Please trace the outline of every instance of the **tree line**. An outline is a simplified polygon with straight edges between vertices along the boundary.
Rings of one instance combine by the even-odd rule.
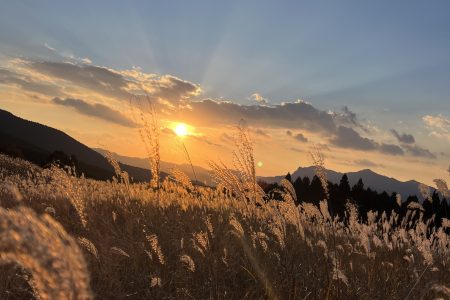
[[[346,220],[346,204],[349,202],[353,204],[358,208],[360,221],[365,222],[369,211],[378,212],[379,217],[385,212],[389,218],[393,211],[399,216],[398,223],[406,216],[408,210],[419,210],[420,212],[416,214],[415,220],[417,221],[421,212],[423,215],[423,219],[429,222],[429,226],[440,227],[442,222],[442,218],[449,218],[450,208],[446,198],[441,196],[437,190],[433,190],[429,197],[426,198],[421,205],[410,205],[413,202],[420,204],[419,198],[415,195],[409,195],[403,202],[397,193],[388,194],[386,191],[378,192],[368,187],[366,188],[362,179],[359,179],[355,185],[350,186],[349,180],[346,174],[343,175],[339,183],[333,183],[328,181],[328,199],[326,196],[320,180],[317,176],[313,176],[312,180],[308,177],[299,177],[293,181],[289,172],[284,178],[292,183],[296,193],[297,201],[297,205],[304,202],[313,204],[318,206],[320,201],[327,200],[330,213],[334,217],[338,216],[342,220]],[[282,201],[281,192],[281,187],[276,183],[267,183],[260,180],[259,184],[265,192],[273,198]]]

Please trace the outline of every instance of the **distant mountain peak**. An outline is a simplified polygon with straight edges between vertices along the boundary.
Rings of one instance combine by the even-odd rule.
[[[395,192],[401,194],[405,198],[411,195],[415,195],[421,198],[421,195],[418,188],[420,183],[414,180],[403,182],[394,178],[379,174],[370,169],[366,168],[355,172],[337,172],[332,170],[326,169],[326,173],[329,181],[333,183],[338,183],[344,174],[347,174],[350,184],[355,185],[361,177],[365,186],[370,188],[379,192],[385,191],[389,193]],[[291,175],[293,181],[300,177],[309,177],[311,180],[315,174],[315,166],[308,166],[306,167],[298,167]],[[264,177],[258,177],[259,179],[269,183],[278,182],[286,175],[278,175],[280,176]]]
[[[376,173],[370,169],[366,168],[367,169],[362,169],[362,170],[355,172],[358,173],[362,173],[375,174],[380,175]]]

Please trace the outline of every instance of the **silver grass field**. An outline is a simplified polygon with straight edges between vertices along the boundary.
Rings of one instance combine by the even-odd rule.
[[[347,203],[347,222],[331,217],[325,198],[318,207],[307,203],[296,206],[296,194],[289,180],[281,180],[283,202],[270,199],[257,184],[252,142],[244,125],[238,126],[233,165],[228,167],[222,162],[210,162],[213,177],[217,183],[215,188],[196,186],[181,170],[173,170],[172,174],[163,180],[159,176],[159,149],[156,118],[141,133],[148,150],[153,179],[151,183],[133,183],[113,159],[109,158],[117,175],[112,181],[99,181],[74,176],[70,169],[51,168],[42,169],[24,161],[0,155],[0,260],[2,264],[0,276],[0,299],[307,299],[450,299],[450,238],[444,231],[450,227],[450,220],[443,219],[443,227],[431,230],[422,220],[421,204],[413,203],[400,226],[395,226],[398,217],[395,213],[378,215],[369,211],[367,223],[361,223],[356,206]],[[319,149],[311,155],[324,188],[328,182],[324,171],[324,158]],[[443,194],[447,192],[445,180],[435,181]]]

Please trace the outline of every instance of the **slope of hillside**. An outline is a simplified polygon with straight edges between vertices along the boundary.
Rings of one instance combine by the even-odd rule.
[[[27,143],[38,147],[47,152],[51,152],[58,150],[65,152],[67,154],[71,154],[76,155],[77,159],[91,165],[106,169],[110,169],[110,166],[103,156],[92,150],[88,147],[74,139],[65,133],[59,130],[34,122],[23,119],[3,110],[0,110],[0,121],[1,119],[0,131],[11,136],[21,140]]]

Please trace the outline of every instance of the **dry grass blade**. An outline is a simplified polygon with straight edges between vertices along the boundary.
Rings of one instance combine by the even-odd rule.
[[[421,195],[424,199],[429,199],[431,198],[430,193],[430,188],[426,185],[422,183],[419,183],[419,187],[418,185],[419,191]]]
[[[450,195],[450,194],[446,181],[442,179],[435,179],[433,180],[436,185],[438,190],[444,198],[448,198]]]
[[[283,198],[289,202],[297,203],[297,198],[296,194],[295,189],[290,181],[284,178],[280,181],[280,186],[284,189],[284,193]]]
[[[32,210],[25,208],[20,208],[16,210],[5,210],[0,207],[0,264],[16,264],[21,266],[32,274],[31,285],[35,290],[36,296],[40,299],[92,299],[89,284],[89,278],[87,268],[81,252],[75,240],[68,235],[61,226],[48,215],[38,217]]]
[[[326,199],[329,199],[328,183],[325,166],[325,161],[323,153],[322,153],[318,147],[315,147],[314,151],[311,151],[310,153],[315,169],[316,176],[320,179],[321,184],[325,194]]]
[[[408,209],[415,210],[424,211],[424,209],[422,205],[420,203],[416,202],[410,202],[407,207]]]
[[[160,134],[160,126],[156,111],[149,96],[145,95],[134,95],[131,102],[139,109],[137,121],[143,126],[138,130],[147,153],[147,156],[150,166],[152,178],[151,183],[152,187],[159,190],[160,186],[160,144],[159,140]]]
[[[98,253],[98,251],[94,244],[88,239],[84,237],[80,237],[77,239],[79,244],[90,253],[97,259],[99,258]]]
[[[129,258],[130,258],[130,255],[122,249],[118,247],[113,246],[113,247],[110,248],[110,251],[115,254]]]
[[[182,146],[184,155],[185,155],[186,159],[190,165],[191,169],[193,173],[194,179],[196,181],[198,181],[194,166],[191,159],[190,155],[184,142],[180,140],[180,142]]]
[[[171,171],[170,177],[175,181],[179,183],[184,187],[192,191],[193,189],[194,191],[194,187],[188,175],[179,169],[177,168],[172,168]]]
[[[217,184],[224,187],[234,194],[235,197],[242,200],[247,204],[248,201],[254,204],[261,204],[265,193],[257,183],[255,163],[253,152],[253,143],[250,137],[248,129],[244,121],[241,121],[237,128],[235,143],[236,149],[233,153],[234,169],[233,171],[222,162],[217,163],[213,162],[208,162],[213,172],[213,177]]]
[[[222,186],[231,192],[234,193],[236,198],[242,200],[246,203],[246,198],[244,184],[241,178],[236,175],[234,171],[230,169],[221,161],[218,163],[210,161],[209,164],[213,172],[212,176],[214,180],[218,185],[218,186]]]
[[[239,172],[243,182],[246,186],[246,189],[250,191],[251,197],[255,204],[258,200],[258,193],[256,175],[255,161],[253,153],[254,151],[253,146],[253,142],[250,137],[246,122],[242,120],[237,127],[237,135],[235,141],[236,151],[233,152],[234,161],[235,165],[235,169]]]
[[[165,257],[161,248],[158,240],[158,236],[155,234],[151,234],[146,237],[150,244],[151,248],[153,252],[157,257],[160,264],[163,265],[165,264]]]
[[[195,272],[195,264],[193,260],[189,255],[184,254],[180,256],[180,261],[185,268],[191,272]]]

